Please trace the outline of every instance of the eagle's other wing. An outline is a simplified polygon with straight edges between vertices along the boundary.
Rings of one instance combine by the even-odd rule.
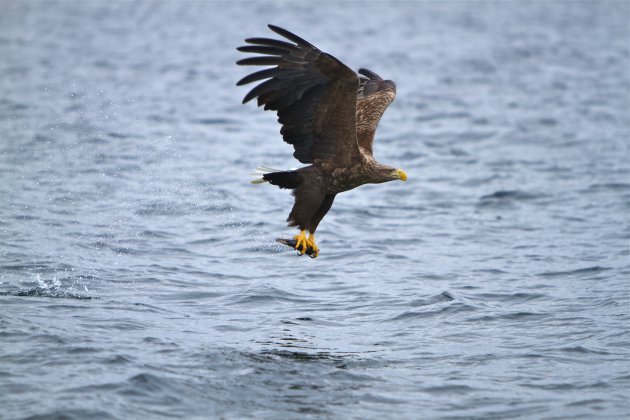
[[[360,86],[357,95],[357,136],[359,145],[362,151],[371,156],[373,153],[373,140],[377,126],[384,112],[394,99],[396,94],[396,87],[393,81],[388,80],[384,80],[377,74],[369,70],[363,68],[358,70],[362,76],[360,80]]]
[[[335,160],[341,162],[348,162],[360,155],[356,134],[356,120],[357,90],[359,86],[359,79],[357,74],[334,57],[321,51],[306,41],[288,31],[273,25],[268,25],[270,29],[293,42],[264,38],[249,38],[244,41],[253,44],[239,47],[239,51],[264,55],[239,60],[236,64],[243,65],[276,66],[250,74],[236,84],[241,85],[261,80],[266,80],[252,89],[244,98],[243,103],[257,97],[258,106],[265,105],[264,109],[276,110],[282,127],[281,132],[285,141],[294,147],[294,157],[303,163],[313,163],[314,159]]]

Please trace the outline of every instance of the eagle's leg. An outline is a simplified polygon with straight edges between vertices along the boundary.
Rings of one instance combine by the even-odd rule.
[[[318,256],[319,250],[315,242],[315,232],[319,224],[322,219],[330,209],[333,203],[336,194],[330,194],[325,196],[322,202],[317,210],[313,215],[308,225],[309,235],[308,240],[308,245],[312,248],[313,252],[311,255],[312,258],[316,258]]]
[[[296,240],[295,249],[302,255],[305,253],[308,247],[308,241],[306,235],[305,230],[301,230],[300,234],[295,236],[293,240]]]
[[[314,254],[310,254],[311,258],[317,258],[319,250],[315,242],[315,237],[314,232],[309,231],[309,235],[307,241],[308,247],[309,245],[312,249]]]

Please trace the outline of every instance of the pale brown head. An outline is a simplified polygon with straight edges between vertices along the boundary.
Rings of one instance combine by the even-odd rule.
[[[375,168],[373,176],[373,183],[380,183],[398,180],[407,181],[407,174],[401,169],[395,168],[391,166],[378,164]]]

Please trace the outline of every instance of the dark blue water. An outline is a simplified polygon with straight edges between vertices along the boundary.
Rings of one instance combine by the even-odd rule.
[[[628,2],[245,2],[2,2],[0,19],[0,418],[401,418],[480,419],[625,418],[630,416],[630,228],[630,7]],[[247,90],[233,86],[248,70],[234,66],[243,37],[268,35],[267,22],[287,27],[355,68],[365,66],[398,83],[398,97],[382,119],[374,151],[380,161],[406,170],[410,181],[363,187],[340,196],[319,229],[320,258],[300,258],[273,240],[295,234],[284,222],[293,200],[286,191],[248,184],[256,165],[286,168],[298,166],[280,137],[275,115],[239,103]]]

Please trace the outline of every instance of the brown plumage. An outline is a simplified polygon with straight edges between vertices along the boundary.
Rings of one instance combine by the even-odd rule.
[[[252,89],[244,98],[243,104],[256,97],[259,106],[264,105],[264,109],[277,111],[283,139],[294,147],[294,157],[302,163],[311,165],[292,171],[265,171],[261,180],[255,182],[267,182],[293,191],[295,203],[287,220],[290,226],[297,226],[301,233],[295,237],[295,248],[302,254],[309,250],[315,258],[319,254],[314,239],[314,233],[321,220],[330,209],[336,195],[367,183],[380,183],[399,179],[405,181],[407,176],[402,170],[376,162],[372,156],[374,135],[380,118],[395,96],[395,84],[366,69],[359,69],[359,75],[332,56],[321,51],[311,44],[285,29],[270,25],[270,29],[290,41],[262,38],[249,38],[245,40],[249,45],[239,47],[238,51],[261,54],[236,62],[240,65],[274,66],[251,74],[240,80],[237,85],[265,80]],[[310,233],[309,239],[304,235],[307,228]]]

